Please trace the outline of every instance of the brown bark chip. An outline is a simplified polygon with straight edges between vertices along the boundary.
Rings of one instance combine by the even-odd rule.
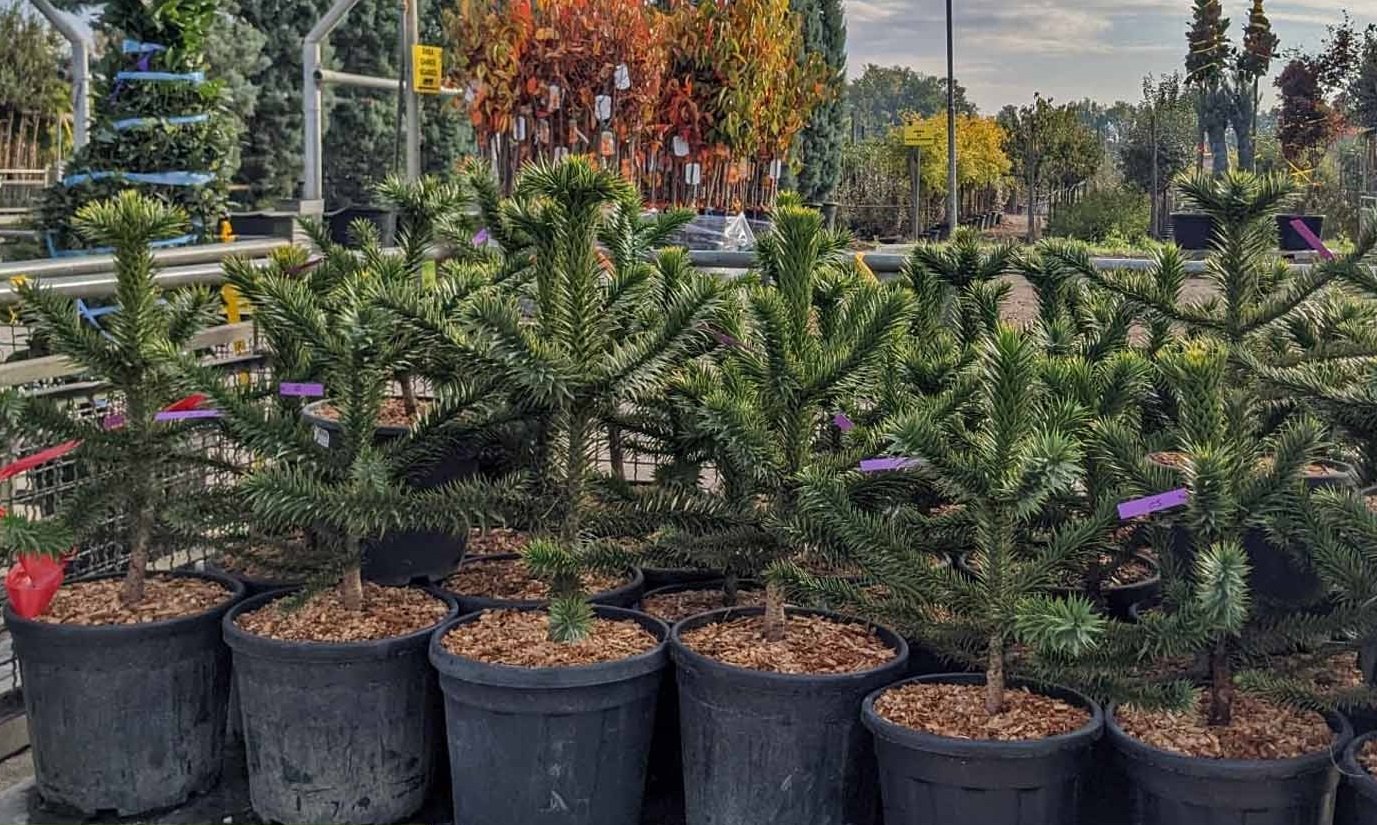
[[[910,683],[887,690],[876,699],[874,707],[877,714],[888,721],[916,730],[944,737],[975,740],[1020,741],[1040,739],[1072,732],[1087,724],[1092,716],[1086,709],[1021,688],[1011,688],[1006,691],[1004,712],[991,716],[985,712],[985,686],[981,684]]]
[[[449,608],[444,602],[419,589],[404,587],[384,587],[366,582],[363,587],[363,610],[355,612],[347,610],[335,589],[322,590],[307,597],[304,602],[275,601],[236,618],[236,624],[247,633],[283,641],[320,642],[324,643],[372,641],[408,635],[435,625],[448,614]]]
[[[1377,739],[1366,741],[1356,755],[1358,763],[1370,774],[1377,772]]]
[[[230,591],[216,581],[187,577],[161,577],[150,575],[144,585],[144,599],[136,606],[126,607],[119,600],[123,577],[65,584],[56,593],[47,611],[35,620],[49,623],[85,626],[125,625],[176,619],[204,613],[224,603],[230,596]]]
[[[1267,760],[1295,758],[1326,750],[1332,743],[1335,736],[1319,713],[1287,707],[1257,697],[1239,694],[1234,701],[1232,723],[1227,726],[1211,726],[1207,724],[1208,697],[1203,695],[1197,707],[1181,712],[1156,710],[1152,711],[1123,707],[1116,710],[1117,721],[1126,733],[1152,747],[1183,755],[1204,758]]]
[[[589,665],[631,658],[654,649],[660,642],[637,622],[595,618],[590,635],[582,641],[566,643],[551,641],[548,637],[548,615],[542,611],[498,611],[483,611],[479,619],[454,627],[445,634],[441,644],[454,655],[487,663],[524,667],[561,667]]]
[[[445,589],[458,594],[516,601],[535,601],[549,599],[549,589],[546,583],[532,576],[521,559],[485,559],[477,557],[464,562],[444,583]],[[580,576],[585,593],[596,594],[619,588],[629,582],[629,578],[586,572]]]
[[[530,534],[508,528],[492,528],[486,531],[474,529],[469,532],[465,550],[468,557],[514,553],[520,552],[530,540]]]
[[[727,664],[748,669],[790,674],[843,674],[873,669],[892,661],[896,654],[869,626],[859,623],[838,621],[815,615],[790,615],[787,620],[787,635],[783,641],[770,643],[764,640],[764,619],[760,615],[713,623],[684,632],[680,636],[685,645],[696,652]]]
[[[643,612],[672,624],[688,617],[730,606],[735,607],[754,607],[763,605],[764,593],[760,590],[738,590],[735,604],[729,605],[724,602],[724,595],[721,590],[711,589],[707,590],[689,590],[649,596],[642,599],[640,608]]]
[[[413,418],[407,414],[404,402],[401,398],[387,398],[382,402],[376,422],[377,426],[407,428],[411,426],[414,422]],[[333,404],[326,402],[314,408],[313,412],[321,418],[331,421],[338,421],[340,417],[340,412]],[[424,415],[432,403],[428,400],[420,399],[417,403],[418,415]]]

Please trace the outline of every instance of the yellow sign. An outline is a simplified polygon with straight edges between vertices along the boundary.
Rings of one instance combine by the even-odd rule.
[[[932,135],[924,135],[920,124],[907,124],[902,127],[903,144],[906,146],[931,146],[936,144],[936,136]]]
[[[438,94],[441,88],[442,66],[442,49],[436,46],[414,45],[412,55],[413,77],[412,81],[413,89],[416,93]]]

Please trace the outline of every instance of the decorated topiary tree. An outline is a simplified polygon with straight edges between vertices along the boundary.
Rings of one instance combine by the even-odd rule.
[[[106,5],[97,28],[110,44],[94,70],[95,105],[89,143],[67,163],[64,178],[45,195],[38,222],[54,252],[83,246],[83,236],[73,220],[81,206],[129,188],[181,209],[190,221],[181,237],[158,239],[157,244],[183,243],[215,234],[226,209],[228,186],[234,171],[231,161],[240,126],[228,110],[221,83],[206,77],[206,38],[219,11],[215,2],[113,0]]]

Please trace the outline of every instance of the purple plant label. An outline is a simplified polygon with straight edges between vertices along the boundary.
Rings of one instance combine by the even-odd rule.
[[[1163,510],[1184,506],[1188,500],[1188,491],[1185,487],[1151,496],[1123,502],[1118,505],[1118,512],[1121,520],[1127,520],[1140,516]]]
[[[919,463],[918,459],[903,457],[890,457],[886,458],[879,458],[867,459],[860,462],[860,471],[866,473],[871,473],[904,469],[915,466]]]
[[[491,235],[486,227],[478,230],[472,238],[472,245],[476,247],[482,247],[487,245]]]
[[[834,415],[833,420],[834,425],[840,430],[844,432],[848,432],[854,428],[854,422],[843,412],[839,412]]]
[[[221,411],[213,409],[194,409],[192,410],[166,411],[157,413],[154,417],[155,421],[171,421],[197,419],[209,419],[221,417]]]
[[[279,393],[283,396],[320,397],[324,395],[323,383],[315,383],[284,382],[279,385]]]
[[[1326,260],[1334,260],[1334,255],[1301,218],[1295,218],[1290,221],[1291,228],[1306,241],[1308,245]]]
[[[710,331],[714,339],[724,345],[739,348],[743,347],[743,343],[724,331],[716,328],[711,328]]]
[[[125,422],[125,418],[123,414],[111,414],[104,417],[101,421],[102,428],[106,430],[112,430],[123,426]]]

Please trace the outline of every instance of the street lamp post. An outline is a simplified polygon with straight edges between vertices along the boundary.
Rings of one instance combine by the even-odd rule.
[[[948,159],[948,201],[947,212],[949,236],[956,231],[959,219],[959,196],[957,186],[956,121],[954,66],[953,27],[952,0],[946,0],[947,69]]]

